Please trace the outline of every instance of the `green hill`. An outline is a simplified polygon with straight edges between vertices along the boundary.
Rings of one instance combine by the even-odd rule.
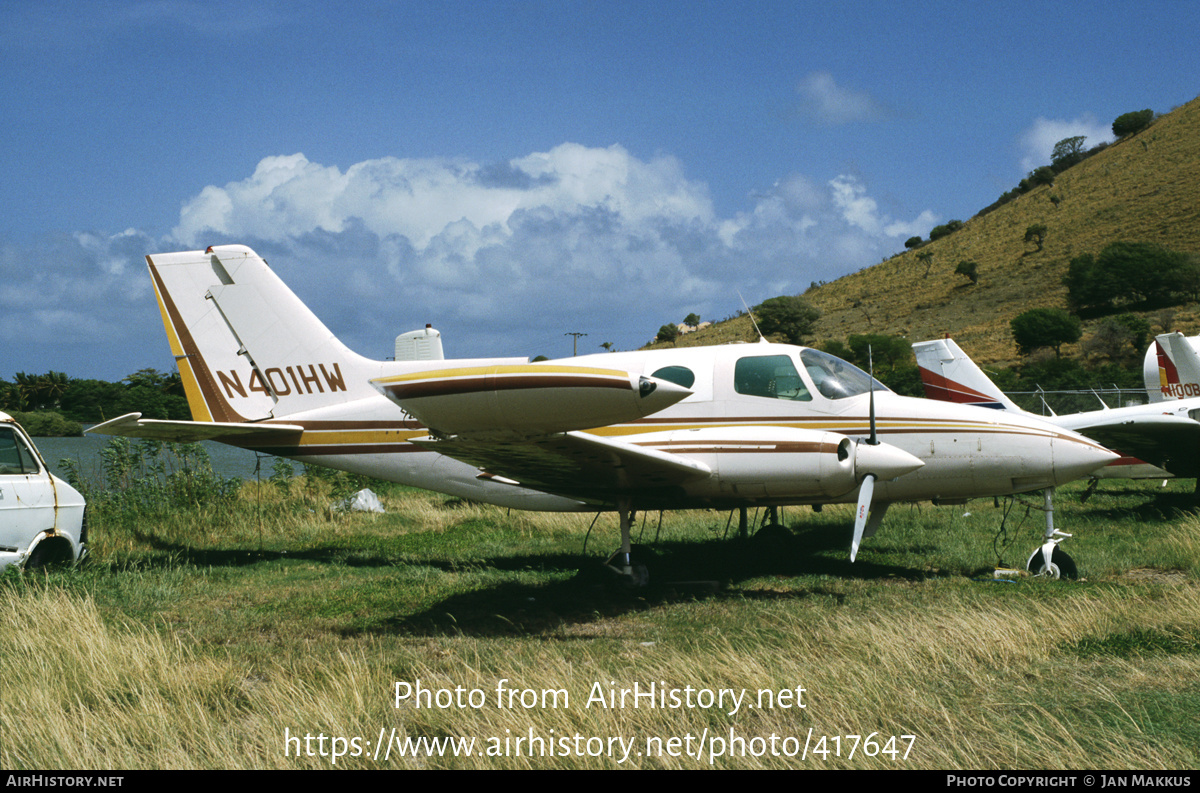
[[[978,362],[1005,365],[1015,362],[1018,356],[1008,322],[1019,313],[1034,307],[1068,307],[1062,281],[1071,258],[1084,253],[1098,253],[1108,244],[1119,241],[1155,243],[1174,250],[1200,254],[1200,102],[1198,98],[1162,117],[1144,131],[1115,143],[1057,176],[1052,186],[1040,186],[982,216],[973,217],[952,234],[806,292],[806,297],[823,312],[814,334],[816,342],[845,338],[858,332],[901,335],[915,341],[951,334]],[[755,338],[747,318],[740,318],[679,338],[679,346]],[[1200,306],[1190,304],[1176,308],[1170,329],[1200,334]],[[1026,228],[1037,223],[1048,227],[1042,251],[1024,240]],[[959,261],[976,261],[980,280],[975,285],[954,272]],[[1153,332],[1161,332],[1160,318],[1153,312],[1146,315]],[[929,269],[917,256],[922,253],[932,253]],[[1078,354],[1077,345],[1069,345],[1063,354]]]

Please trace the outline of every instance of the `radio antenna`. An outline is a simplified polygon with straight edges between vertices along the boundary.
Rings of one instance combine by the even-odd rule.
[[[735,289],[748,315],[757,334],[758,334],[760,343],[768,343],[757,324],[752,312],[740,292],[740,290]]]

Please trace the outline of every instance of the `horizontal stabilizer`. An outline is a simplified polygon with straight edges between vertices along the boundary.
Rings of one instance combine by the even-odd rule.
[[[225,440],[235,437],[256,436],[269,436],[275,438],[303,433],[303,427],[298,425],[214,422],[178,421],[143,419],[141,413],[130,413],[92,427],[86,431],[93,433],[181,443],[191,443],[206,440]]]

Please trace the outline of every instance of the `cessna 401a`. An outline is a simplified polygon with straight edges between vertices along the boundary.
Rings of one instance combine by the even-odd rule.
[[[858,503],[851,554],[874,532],[892,501],[950,501],[1044,489],[1085,476],[1115,458],[1113,453],[1081,435],[1023,416],[896,395],[852,365],[817,350],[778,344],[749,344],[601,354],[532,364],[525,359],[440,360],[440,342],[433,360],[374,361],[347,349],[250,248],[230,244],[197,251],[146,256],[165,329],[184,384],[193,421],[161,421],[128,414],[92,428],[93,432],[172,441],[211,440],[490,503],[535,511],[618,511],[622,537],[616,567],[630,576],[630,526],[635,510]]]

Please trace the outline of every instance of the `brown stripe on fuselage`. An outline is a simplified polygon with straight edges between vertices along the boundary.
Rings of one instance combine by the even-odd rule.
[[[225,443],[261,453],[284,457],[335,456],[373,454],[404,454],[426,452],[431,450],[411,443],[354,444],[287,446],[259,445],[251,445],[226,439]]]
[[[739,440],[706,440],[702,443],[677,440],[672,442],[652,441],[636,442],[634,445],[675,453],[685,452],[692,453],[837,453],[838,444],[812,442],[786,442]]]
[[[297,420],[290,418],[264,420],[263,425],[280,424],[297,425],[303,427],[305,431],[334,431],[367,430],[392,431],[405,430],[427,430],[425,426],[418,421],[409,420]]]

